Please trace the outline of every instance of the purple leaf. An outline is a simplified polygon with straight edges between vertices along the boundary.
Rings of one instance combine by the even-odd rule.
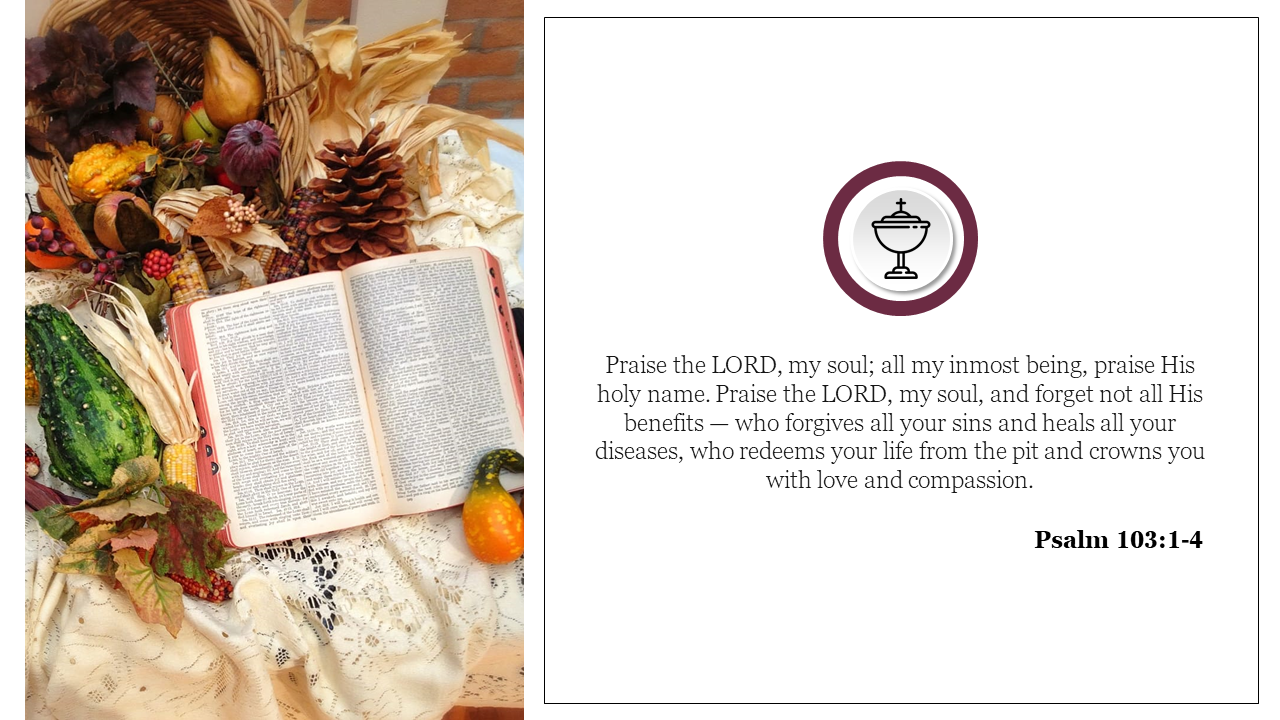
[[[97,74],[87,74],[72,78],[65,78],[51,95],[56,106],[66,111],[71,127],[81,124],[86,116],[93,113],[99,103],[99,99],[109,88],[105,81]]]
[[[80,129],[80,133],[84,136],[95,135],[100,136],[105,140],[112,140],[123,145],[131,144],[136,138],[137,117],[136,110],[126,105],[106,112],[98,113],[88,117]]]
[[[50,145],[55,148],[62,157],[68,164],[73,160],[75,153],[86,148],[81,146],[80,136],[78,134],[72,135],[66,115],[57,115],[51,120],[46,130],[46,136]]]
[[[118,64],[113,78],[112,85],[114,104],[116,108],[125,103],[147,110],[153,110],[155,106],[156,90],[156,68],[148,58]]]
[[[111,41],[92,23],[81,20],[73,24],[69,32],[50,30],[43,39],[33,39],[27,43],[27,101],[39,106],[48,116],[47,142],[70,163],[75,153],[107,140],[129,145],[136,139],[136,108],[154,109],[156,70],[143,43],[127,31]],[[39,143],[29,143],[38,153]]]
[[[126,62],[139,59],[148,55],[145,44],[135,38],[131,32],[127,31],[116,37],[113,44],[114,55],[117,62]]]
[[[52,92],[51,99],[57,107],[64,110],[77,107],[84,104],[88,98],[82,85],[75,77],[65,77]]]
[[[110,41],[96,26],[83,18],[74,22],[69,32],[80,44],[91,65],[96,65],[111,58],[112,52]]]
[[[51,71],[44,63],[43,54],[46,42],[44,37],[26,39],[26,84],[25,89],[29,93],[49,79]]]
[[[73,35],[52,28],[47,35],[42,57],[52,76],[60,78],[72,76],[76,73],[84,71],[86,62],[86,57],[81,45]]]

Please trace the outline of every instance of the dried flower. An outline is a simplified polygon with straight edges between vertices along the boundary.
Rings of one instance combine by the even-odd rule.
[[[229,202],[229,208],[223,214],[229,235],[236,235],[245,231],[249,227],[260,221],[260,216],[256,208],[245,204],[240,200],[233,197]]]

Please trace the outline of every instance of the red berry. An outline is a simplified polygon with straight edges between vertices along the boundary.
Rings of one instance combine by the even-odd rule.
[[[166,576],[177,582],[185,594],[207,600],[211,602],[221,602],[230,597],[233,587],[229,581],[214,571],[208,571],[209,588],[204,586],[194,580],[177,573],[170,573]]]
[[[173,266],[173,258],[162,250],[157,248],[150,251],[143,259],[143,268],[145,273],[152,278],[161,279],[168,275]]]

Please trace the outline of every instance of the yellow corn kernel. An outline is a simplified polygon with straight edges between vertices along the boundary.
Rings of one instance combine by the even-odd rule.
[[[192,491],[197,491],[196,456],[194,448],[187,444],[166,445],[162,454],[162,470],[166,483],[181,485]]]
[[[186,247],[174,259],[174,266],[165,279],[171,290],[171,300],[176,305],[182,305],[209,296],[208,282],[200,265],[196,254],[190,247]]]
[[[26,385],[25,390],[26,397],[25,404],[28,406],[39,406],[40,392],[38,382],[28,354],[26,355],[25,362]]]

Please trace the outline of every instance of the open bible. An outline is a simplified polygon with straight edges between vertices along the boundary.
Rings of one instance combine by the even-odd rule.
[[[229,516],[222,540],[236,548],[289,539],[461,504],[469,489],[475,465],[488,450],[506,447],[523,452],[523,368],[498,262],[479,248],[412,253],[363,263],[340,272],[322,272],[191,303],[168,311],[168,325],[173,347],[190,383],[201,431],[197,454],[199,492],[217,502]],[[522,487],[522,474],[502,475],[508,490]]]

